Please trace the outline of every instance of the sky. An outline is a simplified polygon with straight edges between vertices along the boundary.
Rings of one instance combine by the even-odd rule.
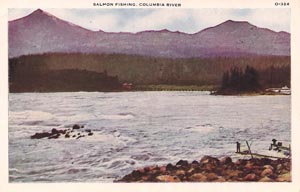
[[[96,31],[101,30],[107,32],[137,32],[147,30],[158,30],[167,29],[171,31],[179,31],[187,33],[195,33],[205,28],[217,25],[227,20],[242,21],[247,21],[252,24],[264,28],[268,28],[277,32],[282,31],[290,32],[290,9],[286,8],[248,9],[172,9],[164,8],[162,9],[42,9],[45,11],[59,18],[91,30]],[[17,19],[26,16],[35,10],[33,9],[9,9],[8,16],[9,20]]]

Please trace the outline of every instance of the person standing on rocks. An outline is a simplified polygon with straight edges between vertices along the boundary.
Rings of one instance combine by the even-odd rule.
[[[236,148],[237,146],[236,151],[236,153],[239,153],[240,151],[240,143],[238,142],[236,142]]]

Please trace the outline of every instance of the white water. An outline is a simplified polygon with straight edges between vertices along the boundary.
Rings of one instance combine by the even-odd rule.
[[[198,160],[204,155],[210,155],[218,157],[229,155],[235,157],[235,141],[243,142],[241,147],[245,147],[244,141],[249,139],[253,151],[266,153],[272,138],[282,141],[284,145],[290,143],[290,96],[212,96],[205,92],[141,92],[97,93],[77,92],[75,93],[33,93],[9,94],[9,174],[11,182],[111,182],[129,173],[134,169],[148,165],[175,163],[180,159],[193,160]],[[53,128],[70,128],[74,124],[81,124],[95,132],[93,136],[77,139],[29,139],[35,132],[49,131]]]

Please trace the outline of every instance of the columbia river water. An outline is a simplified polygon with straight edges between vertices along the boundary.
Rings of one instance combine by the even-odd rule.
[[[242,148],[246,148],[245,140],[250,141],[252,152],[267,153],[271,140],[275,138],[284,144],[289,144],[291,139],[291,116],[290,108],[291,100],[290,96],[213,96],[206,92],[120,92],[112,93],[90,92],[75,92],[71,93],[9,93],[9,182],[112,182],[138,168],[153,165],[161,165],[169,163],[175,163],[181,159],[190,160],[198,160],[205,155],[209,155],[217,157],[228,156],[239,158],[235,153],[235,144],[237,140],[242,143]],[[56,139],[30,139],[30,136],[38,132],[49,131],[53,128],[62,129],[70,128],[75,124],[85,125],[83,129],[91,129],[94,135],[76,139],[63,137]]]

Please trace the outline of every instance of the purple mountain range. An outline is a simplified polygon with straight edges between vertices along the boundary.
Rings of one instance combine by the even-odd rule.
[[[290,34],[286,32],[277,32],[264,28],[260,28],[245,21],[235,21],[229,20],[216,26],[208,28],[193,34],[188,34],[176,31],[176,33],[165,29],[158,31],[144,31],[136,33],[127,33],[123,32],[117,33],[113,33],[101,31],[92,31],[60,19],[40,9],[38,9],[29,15],[13,21],[9,21],[9,58],[16,57],[23,55],[36,54],[55,52],[72,53],[76,52],[85,53],[96,53],[100,54],[105,53],[109,54],[114,53],[160,57],[177,58],[202,57],[229,56],[264,55],[290,55]]]

